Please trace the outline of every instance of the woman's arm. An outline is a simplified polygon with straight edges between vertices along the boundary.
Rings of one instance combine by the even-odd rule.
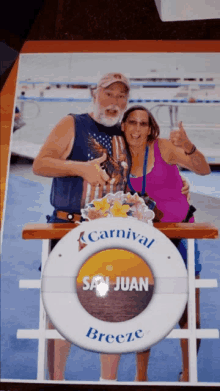
[[[171,131],[170,136],[170,140],[160,139],[159,142],[159,146],[161,153],[162,157],[167,163],[172,164],[177,164],[190,170],[200,175],[208,175],[211,171],[209,165],[206,160],[203,154],[198,150],[193,151],[194,145],[189,139],[181,123],[179,123],[179,130]]]
[[[51,177],[80,176],[93,185],[104,184],[109,180],[109,178],[105,171],[101,169],[101,163],[107,159],[105,154],[100,158],[85,162],[66,160],[73,147],[75,138],[75,126],[73,118],[70,116],[66,116],[54,127],[33,163],[33,172],[37,175]]]

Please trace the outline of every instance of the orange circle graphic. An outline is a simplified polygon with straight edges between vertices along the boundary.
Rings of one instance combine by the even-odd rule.
[[[142,258],[133,252],[123,249],[107,249],[94,254],[84,263],[79,272],[77,278],[77,293],[79,301],[88,313],[101,320],[112,322],[119,322],[131,319],[140,314],[148,305],[152,299],[154,288],[154,277],[150,268]]]

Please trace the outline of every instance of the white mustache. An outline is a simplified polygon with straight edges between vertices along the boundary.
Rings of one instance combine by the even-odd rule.
[[[110,105],[105,109],[108,110],[114,110],[118,112],[116,113],[120,114],[121,111],[117,105]]]

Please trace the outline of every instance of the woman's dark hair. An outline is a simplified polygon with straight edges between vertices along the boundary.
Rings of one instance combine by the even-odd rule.
[[[139,105],[135,105],[137,106],[133,106],[127,110],[124,114],[122,121],[122,123],[125,123],[131,113],[137,110],[141,110],[146,112],[148,115],[149,120],[149,124],[151,131],[150,135],[148,137],[148,141],[152,141],[157,139],[160,133],[160,130],[158,125],[155,119],[152,114],[148,109],[143,106]]]

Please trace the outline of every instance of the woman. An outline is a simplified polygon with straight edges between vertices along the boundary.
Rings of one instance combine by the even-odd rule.
[[[179,125],[179,130],[172,131],[170,135],[170,140],[159,138],[159,127],[151,113],[145,108],[141,106],[134,106],[125,112],[121,125],[129,148],[131,159],[131,169],[128,184],[131,191],[141,192],[142,195],[146,194],[155,201],[160,213],[160,222],[181,222],[185,220],[189,209],[189,205],[186,197],[181,191],[183,184],[177,165],[184,167],[200,175],[206,175],[210,173],[210,168],[204,157],[190,141],[181,123]],[[120,355],[103,355],[101,357],[101,378],[108,379],[115,379],[120,358]],[[136,381],[147,381],[147,367],[150,353],[150,349],[144,352],[137,353],[137,366]],[[188,381],[188,351],[187,340],[181,340],[183,366],[183,370],[179,380],[184,381]],[[187,328],[187,310],[185,309],[184,313],[179,323],[181,328]],[[197,289],[196,296],[197,315],[196,318],[197,328],[199,328],[199,292]],[[183,242],[174,243],[179,246],[179,251],[182,247],[181,253],[186,262],[186,250]],[[195,273],[198,279],[201,268],[197,260]],[[195,221],[192,216],[190,222]]]

